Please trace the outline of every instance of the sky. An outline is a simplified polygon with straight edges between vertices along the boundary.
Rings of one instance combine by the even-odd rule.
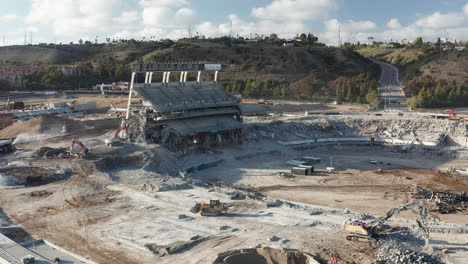
[[[5,4],[0,5],[0,45],[20,45],[26,42],[41,43],[77,43],[79,39],[104,42],[108,39],[163,39],[168,38],[175,39],[187,37],[190,29],[193,36],[197,34],[209,37],[223,36],[231,34],[247,37],[254,35],[269,35],[274,33],[284,38],[289,38],[301,33],[311,33],[319,37],[319,41],[331,45],[337,45],[340,31],[342,42],[356,42],[367,43],[370,37],[377,41],[412,41],[420,35],[426,41],[433,41],[438,37],[450,40],[468,40],[468,0],[283,0],[17,0],[13,1],[1,0]]]

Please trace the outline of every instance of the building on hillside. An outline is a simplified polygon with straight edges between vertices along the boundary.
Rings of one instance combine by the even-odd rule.
[[[112,89],[114,90],[118,90],[127,91],[129,90],[130,84],[129,82],[113,82],[112,85],[113,85]]]
[[[77,66],[73,65],[62,65],[58,67],[64,75],[69,76],[77,76],[81,75],[81,71],[80,70]]]
[[[205,146],[214,146],[240,142],[242,127],[241,113],[239,105],[239,100],[225,92],[217,82],[218,71],[222,68],[219,64],[189,63],[170,63],[172,64],[140,65],[134,67],[130,84],[129,101],[127,112],[127,122],[130,128],[130,138],[134,140],[166,145],[169,149],[178,150],[188,150],[194,147]],[[134,83],[135,75],[145,73],[145,83]],[[213,81],[203,81],[203,74],[207,72],[211,72],[215,76]],[[187,82],[188,73],[197,73],[196,81]],[[152,79],[155,74],[162,75],[162,82],[153,83]],[[169,82],[171,74],[178,77],[179,82]]]

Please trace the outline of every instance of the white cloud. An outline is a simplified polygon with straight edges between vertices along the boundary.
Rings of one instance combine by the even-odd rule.
[[[148,26],[167,27],[178,27],[182,26],[187,27],[190,23],[194,23],[197,16],[195,11],[188,8],[182,8],[176,11],[168,7],[149,7],[143,9],[142,14],[143,24]]]
[[[340,22],[336,19],[331,19],[324,22],[324,32],[321,34],[319,34],[319,40],[332,45],[337,45],[339,40],[339,31],[341,35],[342,42],[350,42],[365,41],[369,35],[368,31],[373,30],[377,28],[377,24],[371,21],[358,21],[350,20],[346,22]]]
[[[382,41],[386,42],[391,41],[403,41],[410,42],[419,36],[423,37],[423,41],[433,41],[438,37],[443,38],[447,38],[451,40],[466,40],[468,35],[468,17],[466,12],[468,8],[468,3],[458,12],[445,13],[437,12],[423,16],[408,25],[401,25],[398,19],[394,18],[388,21],[383,30],[379,30],[376,24],[370,21],[348,21],[341,24],[341,30],[342,42],[357,42],[366,43],[371,35],[375,41]],[[320,40],[331,45],[337,45],[338,41],[338,21],[335,19],[329,19],[324,24],[324,29],[323,33],[319,35]]]
[[[468,4],[462,6],[458,12],[444,13],[438,12],[419,17],[412,23],[403,26],[397,18],[390,19],[386,24],[378,25],[373,21],[365,20],[355,20],[339,21],[335,19],[330,19],[342,0],[268,0],[269,4],[251,9],[249,18],[241,18],[235,14],[231,14],[222,22],[214,22],[207,17],[203,18],[196,11],[190,0],[138,0],[138,6],[127,5],[128,0],[32,0],[31,8],[24,20],[25,28],[34,26],[36,30],[27,30],[40,33],[45,36],[44,32],[49,31],[61,41],[83,39],[94,40],[95,36],[99,36],[100,41],[107,37],[116,38],[176,38],[186,37],[188,24],[192,25],[192,32],[210,37],[228,35],[231,31],[231,21],[233,35],[250,36],[256,33],[260,35],[267,35],[275,33],[282,37],[292,37],[299,33],[312,31],[308,26],[311,21],[323,20],[323,30],[318,35],[319,41],[334,45],[338,44],[338,27],[340,27],[342,42],[367,42],[368,36],[373,36],[375,40],[383,41],[407,39],[411,41],[420,35],[426,40],[431,40],[438,37],[461,40],[466,40],[468,35]],[[19,18],[13,14],[0,15],[0,22],[10,21]],[[24,33],[18,28],[19,35]]]
[[[141,19],[140,14],[136,11],[125,11],[118,17],[114,18],[114,21],[120,23],[130,25],[136,23]]]
[[[429,16],[424,17],[416,21],[415,24],[418,26],[426,28],[441,28],[456,27],[461,25],[464,23],[465,19],[464,15],[461,13],[450,13],[442,14],[438,12],[435,13]]]
[[[90,31],[93,34],[107,33],[114,30],[117,26],[115,23],[116,19],[129,20],[133,14],[123,10],[124,3],[123,0],[101,0],[97,1],[93,0],[32,0],[32,7],[24,22],[29,25],[36,24],[47,25],[51,27],[55,36],[60,36],[80,38],[84,34],[89,34]]]
[[[190,3],[189,2],[188,0],[140,0],[139,2],[140,6],[145,7],[170,6],[175,7],[184,6]]]
[[[19,17],[15,14],[7,14],[5,15],[1,15],[0,18],[0,22],[7,22],[12,21],[17,19]]]
[[[399,21],[398,19],[394,18],[388,21],[390,22],[387,23],[387,27],[391,29],[395,29],[403,27],[402,26]]]
[[[206,21],[200,24],[196,25],[195,29],[200,35],[211,36],[225,36],[231,34],[231,22],[232,24],[232,34],[246,37],[255,36],[255,34],[262,35],[270,35],[271,33],[275,33],[283,37],[290,37],[307,30],[303,23],[296,21],[290,21],[280,22],[269,20],[262,20],[255,22],[250,22],[240,19],[236,14],[230,14],[226,22],[218,25],[213,24],[212,22]]]
[[[276,0],[264,7],[253,8],[251,12],[252,16],[265,20],[276,20],[281,21],[286,20],[290,21],[317,20],[327,18],[332,10],[336,9],[337,5],[334,0]]]

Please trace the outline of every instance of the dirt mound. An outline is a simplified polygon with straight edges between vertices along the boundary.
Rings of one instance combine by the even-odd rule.
[[[0,131],[0,138],[12,138],[16,137],[21,134],[31,135],[44,134],[57,134],[61,132],[64,128],[67,133],[73,132],[77,132],[85,128],[80,121],[77,121],[59,117],[54,115],[42,115],[26,121],[17,122],[10,126]]]
[[[235,264],[239,263],[248,264],[313,264],[318,262],[313,259],[313,257],[308,254],[294,251],[286,251],[270,248],[261,248],[255,249],[243,249],[226,252],[219,254],[217,259],[212,264]]]
[[[0,168],[0,185],[12,186],[17,185],[26,185],[30,184],[34,185],[39,184],[44,184],[55,181],[61,180],[71,175],[72,171],[68,169],[60,170],[62,169],[54,169],[35,167],[14,167],[12,168]]]

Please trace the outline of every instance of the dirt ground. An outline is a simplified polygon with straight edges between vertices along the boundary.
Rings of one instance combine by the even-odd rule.
[[[33,152],[41,146],[68,147],[76,132],[17,144],[18,151],[10,155],[0,156],[0,165],[6,167],[53,168],[57,170],[72,170],[72,176],[47,183],[22,186],[0,186],[0,203],[7,216],[30,234],[48,240],[99,263],[213,263],[220,253],[238,249],[266,247],[283,250],[297,250],[309,253],[320,263],[327,263],[333,254],[337,254],[339,263],[376,263],[378,246],[344,239],[343,224],[348,218],[368,220],[385,213],[390,209],[415,200],[411,194],[416,186],[431,190],[448,190],[456,192],[468,192],[468,177],[447,173],[449,167],[468,168],[468,160],[433,154],[422,155],[422,151],[395,152],[395,148],[385,146],[333,144],[302,148],[283,145],[272,139],[246,137],[242,145],[211,149],[192,154],[171,153],[160,146],[128,143],[114,147],[106,147],[103,141],[113,133],[113,121],[84,120],[82,124],[89,128],[78,137],[92,150],[89,158],[43,159],[32,158]],[[389,219],[388,224],[400,231],[382,234],[381,243],[394,240],[416,251],[430,253],[449,263],[461,264],[468,258],[467,233],[467,211],[446,214],[430,211],[428,220],[431,233],[431,250],[425,250],[416,225],[417,211],[408,211]],[[195,202],[207,202],[211,199],[219,199],[229,205],[228,214],[217,217],[206,217],[188,212]],[[305,156],[319,157],[321,161],[313,165],[315,169],[314,175],[288,177],[280,176],[279,172],[290,172],[291,167],[285,162]],[[178,173],[194,167],[202,168],[183,179]],[[306,111],[332,106],[312,105],[300,109]],[[232,196],[237,193],[245,194],[248,198],[239,200]],[[383,166],[383,174],[376,174],[377,166]],[[335,172],[327,172],[326,167],[335,167]]]

